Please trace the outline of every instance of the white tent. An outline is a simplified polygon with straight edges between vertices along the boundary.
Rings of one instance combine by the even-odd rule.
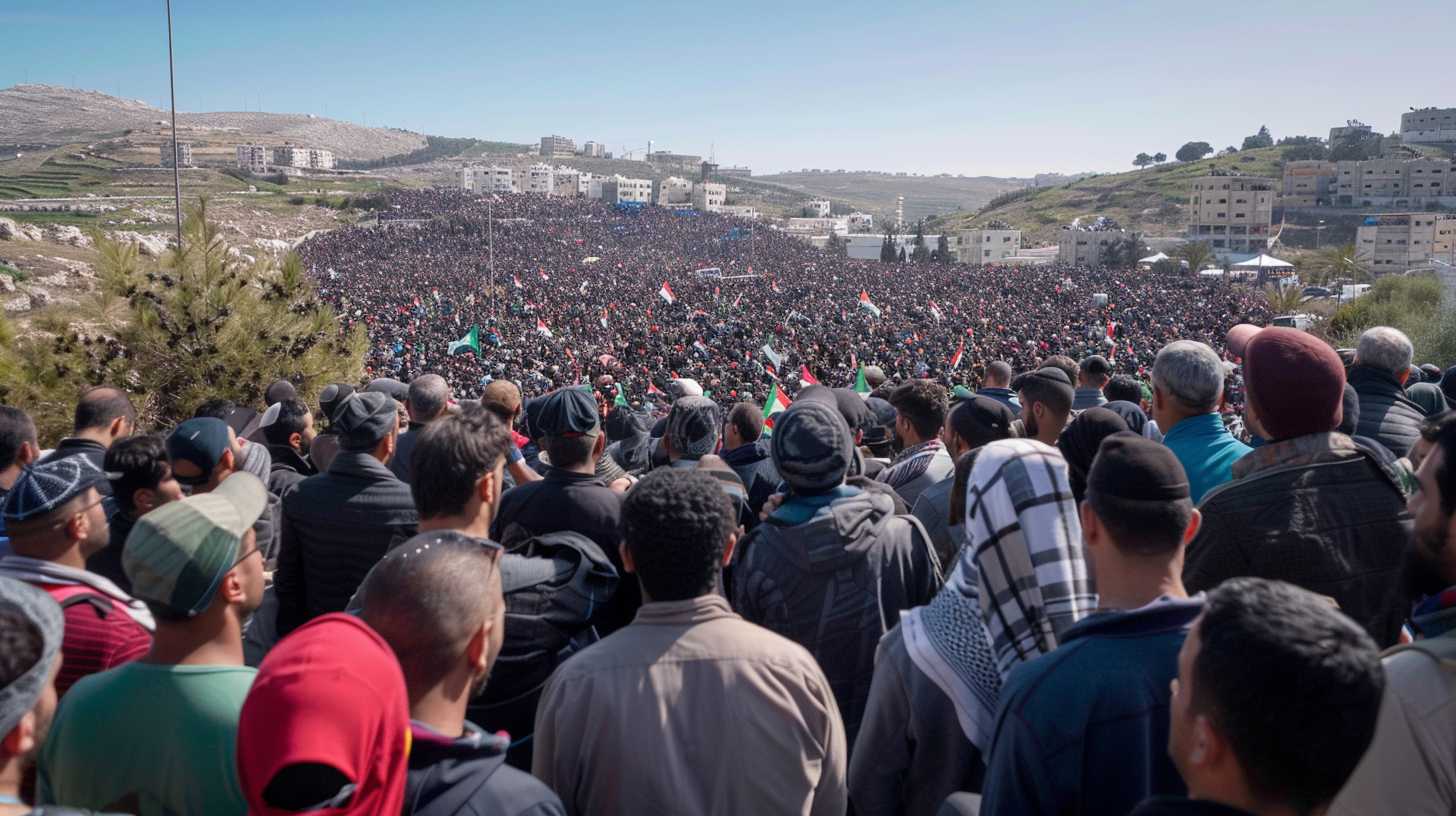
[[[1159,252],[1155,254],[1141,259],[1136,263],[1139,265],[1152,265],[1164,260],[1168,260],[1170,256],[1163,252]]]
[[[1290,263],[1265,254],[1261,254],[1240,263],[1233,264],[1231,268],[1236,269],[1290,269],[1295,266]]]

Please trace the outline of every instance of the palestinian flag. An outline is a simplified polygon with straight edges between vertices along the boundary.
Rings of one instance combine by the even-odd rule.
[[[549,338],[554,337],[552,332],[545,322],[544,319],[538,318],[536,330],[541,336]]]
[[[806,365],[801,365],[800,380],[804,386],[821,384],[812,374]]]
[[[950,366],[952,370],[957,369],[963,357],[964,349],[964,338],[960,342],[957,350],[951,359]]]
[[[776,382],[772,387],[765,402],[763,414],[764,424],[767,428],[773,428],[773,416],[789,408],[791,402],[783,393]]]
[[[853,388],[855,392],[864,396],[868,396],[871,390],[867,383],[864,366],[860,366],[858,370]]]
[[[867,291],[861,291],[859,298],[859,307],[864,310],[870,313],[873,317],[878,318],[881,316],[881,309],[872,303]]]
[[[629,404],[620,382],[616,384],[616,395],[613,404],[614,407],[629,407]]]
[[[647,392],[649,396],[664,396],[664,392],[657,388],[653,382],[649,381]]]
[[[479,334],[479,330],[477,326],[472,326],[467,334],[458,340],[450,342],[447,349],[447,354],[454,355],[458,353],[471,352],[479,356],[480,352]]]
[[[942,322],[944,318],[943,313],[935,302],[932,299],[929,303],[929,309],[932,316],[937,322]]]
[[[672,291],[668,282],[664,281],[657,294],[668,304],[671,305],[675,303],[677,299]]]

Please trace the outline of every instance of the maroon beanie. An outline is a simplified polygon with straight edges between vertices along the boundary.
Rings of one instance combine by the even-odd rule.
[[[1264,328],[1248,342],[1243,361],[1248,399],[1260,424],[1272,442],[1309,434],[1335,431],[1342,419],[1345,372],[1338,355],[1328,344],[1303,331],[1290,328]]]

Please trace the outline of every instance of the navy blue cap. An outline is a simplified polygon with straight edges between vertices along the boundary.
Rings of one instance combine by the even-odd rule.
[[[868,445],[881,444],[892,441],[897,412],[888,401],[878,397],[868,397],[865,401],[866,407],[871,415],[871,419],[864,427],[863,442]]]
[[[533,434],[544,437],[563,436],[580,436],[599,432],[600,424],[596,402],[590,393],[574,388],[563,388],[546,395],[531,422]]]
[[[229,447],[228,424],[217,418],[204,417],[185,420],[167,437],[166,446],[168,459],[172,461],[187,461],[196,466],[202,474],[211,474]]]
[[[3,518],[7,525],[21,523],[45,516],[94,486],[106,482],[110,476],[96,467],[87,457],[78,455],[48,461],[25,468],[5,498],[3,506]]]

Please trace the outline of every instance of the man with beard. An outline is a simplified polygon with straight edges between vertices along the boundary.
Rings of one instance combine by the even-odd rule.
[[[512,813],[540,815],[565,813],[558,797],[532,776],[505,764],[509,737],[489,733],[465,719],[468,702],[482,692],[504,641],[505,608],[499,564],[501,549],[497,544],[453,530],[423,532],[400,545],[376,565],[360,588],[361,617],[389,644],[401,665],[409,695],[412,739],[405,798],[414,813],[441,816],[448,814]],[[483,487],[498,487],[502,467],[499,460]]]
[[[1409,592],[1422,600],[1411,614],[1411,626],[1418,638],[1413,644],[1390,651],[1382,661],[1387,685],[1373,742],[1329,812],[1333,814],[1397,813],[1416,814],[1456,812],[1456,702],[1456,593],[1456,548],[1452,545],[1456,516],[1456,413],[1448,413],[1428,422],[1436,441],[1417,474],[1420,487],[1408,503],[1415,520],[1411,543],[1406,552],[1405,571]]]
[[[1070,416],[1074,397],[1072,381],[1060,367],[1049,365],[1037,370],[1019,375],[1012,381],[1012,388],[1017,392],[1020,403],[1025,437],[1033,439],[1055,447],[1058,439]]]
[[[260,429],[271,457],[271,466],[267,481],[268,490],[280,500],[304,479],[318,472],[309,458],[310,447],[317,435],[312,414],[302,400],[286,399],[272,405],[264,413],[260,422]]]

